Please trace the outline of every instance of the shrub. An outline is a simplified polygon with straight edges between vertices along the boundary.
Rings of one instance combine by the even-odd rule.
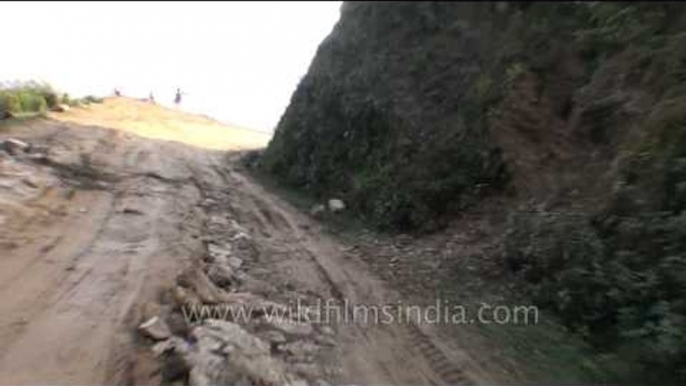
[[[506,264],[529,283],[528,289],[540,305],[554,309],[565,323],[602,347],[614,347],[633,363],[644,364],[647,368],[662,369],[663,374],[673,373],[679,379],[686,379],[686,372],[681,370],[686,361],[686,258],[681,253],[686,247],[686,213],[675,215],[662,212],[620,217],[611,216],[596,221],[582,214],[520,211],[511,215],[504,247]]]
[[[13,113],[11,114],[17,113],[21,111],[21,105],[19,99],[16,94],[6,91],[0,91],[0,114],[4,115],[4,113]]]
[[[55,107],[60,103],[60,99],[59,95],[55,92],[51,90],[42,90],[42,95],[46,103],[47,107],[51,109]]]
[[[26,90],[18,93],[18,95],[21,107],[21,111],[26,112],[44,112],[47,108],[47,103],[42,95]]]
[[[29,113],[43,112],[50,108],[54,107],[60,103],[60,98],[57,92],[54,91],[51,86],[47,84],[30,81],[17,83],[0,90],[0,107],[3,111],[7,111],[12,113],[31,112]]]

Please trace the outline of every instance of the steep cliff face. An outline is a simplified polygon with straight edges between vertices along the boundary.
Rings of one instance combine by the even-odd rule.
[[[344,3],[340,20],[331,35],[322,43],[308,73],[296,91],[262,160],[263,168],[286,183],[319,196],[342,196],[358,216],[386,229],[433,229],[488,196],[500,196],[511,202],[511,224],[503,248],[503,265],[521,277],[540,303],[557,310],[569,324],[613,347],[627,347],[644,364],[676,368],[686,360],[683,332],[686,328],[685,278],[686,258],[686,139],[686,8],[678,4],[572,3]]]
[[[420,3],[344,4],[340,21],[331,35],[321,45],[308,73],[296,91],[264,159],[267,169],[283,177],[285,181],[323,195],[330,194],[343,195],[356,211],[379,225],[400,228],[423,226],[441,213],[458,208],[480,191],[500,183],[503,176],[499,154],[490,140],[478,104],[471,102],[475,81],[481,73],[485,54],[480,47],[487,35],[470,29],[462,12],[491,13],[491,9],[468,5]]]
[[[526,3],[494,4],[410,3],[347,3],[342,7],[341,20],[330,35],[321,45],[309,71],[297,89],[263,161],[267,169],[289,183],[318,195],[343,195],[360,215],[383,227],[402,229],[427,227],[472,203],[485,194],[509,186],[522,195],[546,196],[569,188],[561,179],[575,180],[576,163],[597,164],[596,156],[608,161],[633,124],[634,119],[655,103],[655,97],[640,87],[650,77],[644,70],[670,64],[650,63],[653,51],[634,49],[633,41],[647,39],[658,30],[671,31],[681,20],[666,7],[642,6],[625,13],[582,4],[530,5]],[[669,83],[660,72],[651,75]]]

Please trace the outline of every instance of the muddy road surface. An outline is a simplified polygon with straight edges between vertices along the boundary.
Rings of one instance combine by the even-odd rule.
[[[472,384],[493,382],[481,368],[458,348],[440,341],[431,326],[322,318],[316,307],[326,303],[341,311],[352,305],[380,306],[399,301],[399,295],[372,274],[364,262],[347,253],[350,247],[326,234],[315,220],[261,187],[240,168],[240,150],[264,146],[269,137],[240,129],[217,130],[219,125],[132,100],[108,99],[104,104],[39,119],[2,125],[0,139],[17,138],[32,147],[0,154],[0,384],[290,384],[294,385],[361,384]],[[253,307],[246,317],[188,316],[189,306],[209,309]],[[274,320],[264,310],[293,310],[294,304],[311,306],[308,312]]]

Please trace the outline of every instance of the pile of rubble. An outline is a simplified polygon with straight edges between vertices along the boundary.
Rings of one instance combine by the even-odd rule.
[[[149,342],[154,355],[162,362],[162,384],[215,385],[219,384],[242,385],[328,385],[328,381],[335,377],[336,369],[327,367],[318,359],[336,348],[335,331],[327,325],[313,323],[309,309],[294,310],[288,307],[289,301],[277,283],[268,283],[249,274],[249,267],[258,263],[260,253],[248,232],[217,205],[220,200],[209,198],[204,203],[209,213],[224,213],[210,216],[207,225],[207,236],[203,239],[207,247],[205,258],[181,274],[177,279],[176,285],[170,292],[168,310],[152,315],[139,326],[139,331]]]

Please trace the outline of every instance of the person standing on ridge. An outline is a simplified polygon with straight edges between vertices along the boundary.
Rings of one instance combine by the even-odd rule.
[[[180,88],[177,88],[175,99],[174,101],[177,106],[181,103],[182,95]]]

